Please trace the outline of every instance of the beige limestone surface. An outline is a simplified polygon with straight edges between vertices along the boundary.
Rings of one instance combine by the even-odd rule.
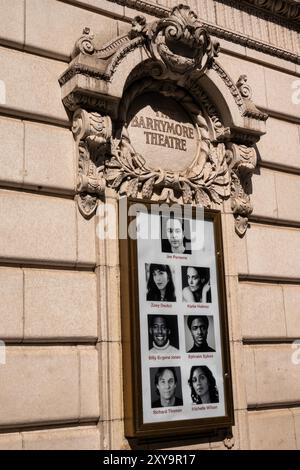
[[[0,39],[1,43],[20,46],[24,44],[24,35],[25,27],[24,20],[25,4],[25,0],[14,0],[13,9],[11,0],[1,0],[0,4],[1,12]]]
[[[5,118],[1,116],[0,119],[0,180],[2,184],[21,185],[23,180],[23,167],[24,131],[23,127],[19,120]]]
[[[270,284],[252,283],[241,283],[239,289],[240,305],[242,321],[242,334],[244,338],[260,339],[273,338],[284,338],[287,336],[284,309],[283,289],[279,286]],[[268,315],[263,314],[267,309]]]
[[[294,261],[300,259],[300,232],[298,228],[278,227],[256,224],[252,224],[246,238],[249,269],[249,274],[262,276],[291,278],[299,279],[299,265]],[[273,255],[275,251],[276,256]]]
[[[97,302],[96,277],[93,273],[81,272],[46,270],[24,269],[24,340],[65,341],[91,341],[97,339]]]
[[[95,238],[99,218],[84,219],[73,201],[76,186],[77,162],[69,115],[62,104],[58,78],[65,69],[74,45],[85,25],[102,34],[103,43],[130,30],[130,20],[140,11],[105,0],[75,0],[66,2],[53,0],[13,0],[0,0],[1,15],[0,34],[0,79],[6,87],[6,101],[0,104],[0,280],[1,306],[0,339],[5,341],[7,363],[0,366],[0,449],[130,449],[124,434],[122,348],[121,338],[120,283],[118,240],[103,241]],[[260,163],[252,179],[251,199],[254,206],[253,215],[263,223],[252,222],[244,238],[239,238],[235,232],[230,200],[222,206],[223,235],[235,411],[234,448],[267,449],[300,449],[299,378],[299,351],[296,341],[300,338],[299,231],[300,106],[291,101],[292,82],[300,76],[300,65],[223,39],[224,53],[219,59],[235,83],[242,73],[247,74],[255,103],[270,112],[266,133],[257,145]],[[299,40],[296,32],[272,23],[213,0],[202,0],[200,15],[205,20],[281,47],[299,52]],[[200,440],[186,449],[224,449],[224,443],[218,439],[211,442]],[[129,64],[122,64],[120,86],[126,81]],[[177,441],[161,447],[185,449]],[[170,8],[179,2],[160,0]],[[199,9],[199,1],[189,0],[191,7]],[[113,196],[110,201],[116,206]]]
[[[108,42],[118,35],[117,21],[113,18],[101,15],[84,8],[80,8],[75,5],[71,5],[67,3],[53,0],[31,0],[27,2],[26,15],[26,47],[30,50],[42,51],[47,54],[67,61],[69,58],[75,43],[79,38],[84,28],[88,27],[93,31],[97,32],[101,30],[103,43]],[[39,28],[35,27],[39,23]]]
[[[16,269],[4,267],[0,267],[0,294],[1,298],[0,315],[1,319],[0,326],[0,338],[3,340],[13,339],[16,341],[21,341],[23,334],[23,305],[24,301],[23,292],[23,274],[22,270],[18,268]]]
[[[249,359],[247,368],[245,372],[247,391],[247,399],[249,407],[262,407],[262,406],[294,404],[298,402],[299,390],[299,367],[296,363],[297,356],[294,355],[295,350],[292,344],[253,345],[245,347],[245,354]],[[280,377],[284,377],[284,384],[279,386]]]
[[[68,125],[68,117],[61,100],[61,93],[58,79],[66,67],[65,63],[23,52],[18,51],[11,49],[0,47],[0,60],[1,78],[5,84],[6,92],[6,102],[0,105],[0,112],[20,116],[28,116],[65,125]],[[20,73],[21,75],[21,87],[20,84]]]
[[[250,445],[250,449],[255,450],[296,450],[297,448],[295,432],[295,426],[293,416],[289,409],[282,410],[262,411],[249,413],[249,425]]]
[[[89,347],[84,347],[48,346],[30,346],[22,347],[8,346],[6,353],[6,364],[1,365],[0,373],[2,386],[0,393],[1,402],[7,405],[1,408],[0,417],[0,427],[24,426],[28,425],[65,422],[77,422],[81,420],[97,420],[99,416],[98,389],[98,366],[96,349]]]
[[[23,450],[71,450],[75,451],[84,450],[99,450],[100,444],[100,435],[98,429],[94,426],[83,426],[75,428],[65,428],[53,430],[46,430],[30,432],[25,432],[21,433],[23,442]]]
[[[55,193],[74,194],[75,188],[75,147],[72,133],[67,129],[60,127],[33,122],[10,118],[0,117],[0,181],[3,186],[7,186],[27,188]]]
[[[259,141],[257,145],[259,156],[262,161],[272,165],[273,164],[283,167],[287,166],[300,169],[300,128],[298,124],[269,117],[267,124],[267,134]]]

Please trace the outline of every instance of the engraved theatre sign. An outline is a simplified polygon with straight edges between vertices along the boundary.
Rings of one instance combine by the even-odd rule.
[[[189,116],[182,106],[173,99],[164,96],[157,93],[150,93],[139,96],[133,103],[129,111],[129,121],[128,131],[131,143],[135,150],[145,158],[153,168],[172,169],[176,171],[183,169],[187,166],[192,164],[197,150],[199,138],[198,132]]]

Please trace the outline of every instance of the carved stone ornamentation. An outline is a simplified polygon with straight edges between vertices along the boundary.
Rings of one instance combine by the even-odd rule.
[[[245,108],[244,112],[244,116],[257,119],[261,121],[266,121],[268,118],[268,114],[264,113],[257,108],[252,100],[252,90],[248,83],[248,79],[246,75],[241,75],[238,80],[236,85],[240,93],[243,98]]]
[[[223,441],[224,447],[225,447],[229,450],[230,450],[234,447],[235,443],[235,439],[230,433]]]
[[[95,213],[99,199],[105,195],[105,188],[110,187],[120,194],[137,198],[215,207],[231,196],[237,232],[241,236],[245,233],[252,208],[250,200],[249,182],[256,164],[256,153],[253,146],[265,132],[266,114],[257,109],[252,100],[252,93],[244,74],[235,83],[216,59],[220,46],[212,41],[207,29],[188,6],[179,5],[161,19],[148,24],[143,16],[136,16],[128,33],[102,45],[98,36],[86,28],[75,45],[70,65],[60,79],[64,104],[73,115],[73,132],[77,144],[78,164],[77,198],[80,211],[84,217],[90,217]]]
[[[188,6],[180,4],[172,10],[170,16],[166,18],[153,23],[147,31],[142,30],[141,33],[146,35],[149,41],[149,46],[152,58],[162,65],[163,70],[170,69],[173,73],[180,74],[190,73],[194,70],[204,73],[212,64],[214,57],[218,56],[219,48],[219,43],[212,41],[212,40],[195,13],[188,7]]]
[[[300,9],[299,0],[239,0],[241,4],[249,5],[253,8],[253,12],[256,9],[261,10],[265,13],[271,14],[274,18],[277,17],[283,18],[296,23],[300,16]],[[150,0],[108,0],[111,2],[117,3],[123,6],[127,6],[146,13],[159,17],[164,17],[168,16],[170,10],[166,5],[165,7],[166,0],[160,0],[158,4],[157,4]],[[225,2],[232,2],[232,0],[222,0]]]
[[[106,183],[104,176],[104,162],[106,153],[109,151],[109,145],[112,129],[111,120],[109,116],[102,116],[97,113],[89,113],[84,110],[78,110],[74,113],[72,131],[78,146],[78,175],[77,188],[78,194],[77,198],[80,211],[84,217],[89,217],[95,212],[98,202],[98,198],[104,194]]]
[[[240,8],[247,13],[255,17],[259,14],[264,22],[270,21],[278,24],[282,29],[280,45],[267,44],[260,31],[261,38],[255,38],[248,35],[227,29],[226,24],[215,25],[202,21],[206,31],[216,37],[221,38],[264,53],[290,61],[300,65],[300,57],[297,51],[293,52],[294,48],[291,34],[287,47],[286,42],[286,36],[285,32],[294,29],[299,32],[300,4],[298,0],[240,0],[240,2],[232,2],[232,0],[222,0],[235,8]],[[145,0],[107,0],[109,1],[133,8],[138,11],[155,16],[159,18],[165,18],[169,16],[171,9],[164,5],[163,0],[158,4]],[[201,14],[201,0],[196,4]],[[264,30],[262,26],[259,30]]]
[[[194,202],[199,205],[210,207],[212,202],[221,203],[223,198],[230,195],[229,175],[225,157],[226,153],[224,144],[218,144],[214,146],[207,141],[203,140],[203,151],[206,155],[201,171],[196,162],[194,167],[190,172],[180,173],[168,172],[161,169],[156,170],[149,167],[141,155],[135,153],[130,144],[123,138],[120,147],[116,147],[112,149],[112,153],[113,157],[107,162],[107,167],[106,178],[109,186],[118,190],[121,195],[125,194],[129,197],[140,197],[149,199],[154,195],[156,200],[165,201],[182,202],[186,204],[191,204]],[[208,131],[203,125],[203,135]]]
[[[250,200],[249,189],[251,178],[256,166],[257,161],[257,157],[255,148],[242,145],[237,145],[233,143],[227,143],[227,161],[231,171],[231,205],[235,217],[236,223],[235,225],[237,233],[241,236],[246,232],[248,224],[248,218],[253,211],[253,207]]]
[[[95,35],[91,32],[90,28],[86,27],[83,31],[82,35],[77,41],[75,45],[75,47],[72,54],[72,57],[74,57],[80,52],[84,54],[91,54],[95,51],[95,47],[93,42],[95,37]]]

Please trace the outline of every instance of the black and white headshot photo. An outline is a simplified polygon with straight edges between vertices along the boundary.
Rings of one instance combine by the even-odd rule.
[[[191,366],[190,374],[188,382],[190,387],[192,403],[196,404],[215,403],[219,403],[219,396],[215,378],[212,373],[210,369],[206,366]]]
[[[162,367],[158,368],[150,368],[151,394],[151,403],[152,408],[166,407],[179,406],[183,406],[181,380],[180,367]]]
[[[171,217],[161,216],[161,242],[162,252],[167,253],[188,254],[192,254],[191,247],[190,220],[185,219],[181,219],[171,215],[169,216]]]
[[[210,269],[205,267],[186,266],[182,266],[182,301],[190,303],[211,303],[212,299],[211,297],[210,274]]]
[[[154,354],[178,354],[179,350],[178,323],[176,315],[162,315],[158,314],[156,315],[148,315],[148,322],[149,344],[149,353]]]
[[[214,327],[213,316],[199,315],[190,315],[185,317],[185,326],[186,348],[186,352],[191,353],[202,353],[215,352],[215,344]]]
[[[146,278],[147,290],[146,301],[153,301],[176,302],[175,287],[173,279],[173,275],[171,267],[169,265],[157,264],[145,264]]]

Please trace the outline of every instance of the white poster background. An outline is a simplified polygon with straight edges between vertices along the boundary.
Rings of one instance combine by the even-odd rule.
[[[196,233],[200,240],[195,240],[192,244],[192,254],[184,254],[162,253],[160,234],[160,216],[156,214],[149,214],[142,212],[137,212],[137,218],[138,234],[137,239],[140,331],[143,407],[143,417],[144,423],[151,423],[175,420],[195,419],[225,416],[221,347],[219,309],[213,222],[209,221],[196,220]],[[164,354],[149,354],[148,328],[148,314],[177,315],[179,335],[179,353],[172,356]],[[150,369],[160,367],[180,367],[182,390],[176,390],[176,396],[183,399],[183,406],[151,408],[152,401],[159,399],[159,395],[153,396],[154,384],[151,395]],[[208,267],[210,271],[210,279],[212,303],[196,303],[190,304],[182,301],[182,266]],[[175,287],[176,302],[147,301],[147,292],[146,265],[151,263],[166,264],[170,266]],[[215,344],[209,342],[212,332],[208,333],[208,344],[215,349],[216,353],[186,353],[186,333],[185,319],[186,315],[205,315],[214,317],[209,327],[213,324]],[[206,365],[214,375],[219,395],[219,403],[205,404],[198,405],[192,402],[190,387],[188,383],[191,367]],[[195,247],[203,249],[193,249]]]

